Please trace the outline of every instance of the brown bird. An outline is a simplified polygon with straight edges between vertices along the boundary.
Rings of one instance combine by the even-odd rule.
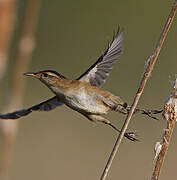
[[[90,120],[94,122],[98,121],[106,124],[110,126],[119,132],[121,131],[114,126],[113,126],[110,121],[100,115],[106,114],[110,111],[114,111],[126,114],[129,112],[130,107],[119,97],[114,95],[109,92],[99,88],[104,84],[116,61],[123,51],[123,33],[121,32],[120,34],[117,32],[112,41],[108,47],[105,51],[91,67],[78,78],[75,80],[71,80],[67,78],[55,71],[51,70],[45,70],[37,72],[31,72],[25,73],[26,76],[30,76],[38,79],[48,87],[55,95],[55,96],[39,104],[33,106],[29,108],[5,114],[0,114],[0,119],[17,119],[23,116],[25,116],[34,111],[49,111],[54,109],[59,106],[64,105],[64,104],[74,110],[79,112]],[[124,136],[132,141],[136,141],[135,134],[134,132],[127,132]],[[141,111],[142,113],[152,117],[149,112],[141,109],[136,109],[136,111]]]

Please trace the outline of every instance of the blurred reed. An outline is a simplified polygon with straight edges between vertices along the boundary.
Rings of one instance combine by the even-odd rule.
[[[16,110],[16,109],[21,107],[23,103],[25,84],[25,79],[22,74],[27,71],[32,55],[35,45],[35,34],[39,15],[40,5],[40,0],[29,0],[26,4],[22,27],[21,28],[20,39],[18,43],[18,48],[17,53],[15,59],[15,66],[13,70],[13,80],[10,91],[9,92],[8,100],[8,104],[5,106],[4,111],[11,111]],[[4,179],[2,180],[6,180],[8,179],[10,163],[11,163],[14,147],[18,130],[18,121],[14,121],[8,120],[10,121],[1,121],[1,128],[3,143],[3,159],[0,164],[0,176]]]
[[[16,0],[4,0],[0,1],[0,79],[2,78],[6,70],[8,58],[9,49],[11,42],[13,32],[15,23],[16,11]]]

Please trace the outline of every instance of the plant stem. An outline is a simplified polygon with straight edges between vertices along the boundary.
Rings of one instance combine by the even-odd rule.
[[[175,126],[175,124],[177,120],[177,78],[173,84],[173,91],[167,101],[164,107],[163,117],[167,120],[167,127],[164,132],[162,138],[162,142],[159,144],[163,145],[161,147],[160,153],[158,155],[155,167],[153,172],[152,179],[150,180],[158,180],[160,175],[161,170],[163,165],[166,154],[167,154],[168,148],[172,134],[173,130]]]

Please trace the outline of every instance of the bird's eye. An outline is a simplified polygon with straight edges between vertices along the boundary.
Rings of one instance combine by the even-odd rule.
[[[47,75],[49,74],[45,73],[42,75],[46,78],[49,76]]]

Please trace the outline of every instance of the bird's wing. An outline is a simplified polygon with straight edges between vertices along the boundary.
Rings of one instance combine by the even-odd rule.
[[[104,55],[100,56],[98,60],[84,73],[78,78],[76,79],[78,80],[86,82],[89,82],[91,85],[99,87],[103,85],[109,75],[109,74],[113,68],[114,65],[119,56],[122,54],[123,50],[123,33],[122,31],[119,35],[119,29],[116,34],[113,38],[112,43],[111,43],[103,54]]]
[[[17,119],[23,116],[25,116],[29,114],[34,111],[49,111],[54,109],[59,106],[63,105],[63,103],[59,101],[57,97],[55,96],[51,98],[46,101],[43,102],[39,104],[33,106],[27,109],[24,109],[10,113],[4,114],[0,114],[0,119]]]

